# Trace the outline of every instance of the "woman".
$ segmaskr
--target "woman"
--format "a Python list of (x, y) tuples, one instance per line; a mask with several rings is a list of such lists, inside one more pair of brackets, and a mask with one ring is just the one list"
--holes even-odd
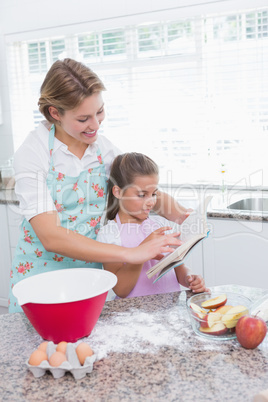
[[(22, 311), (12, 293), (12, 287), (19, 281), (32, 275), (62, 268), (85, 267), (101, 267), (100, 262), (126, 262), (141, 263), (162, 253), (173, 250), (169, 246), (181, 244), (175, 234), (166, 236), (160, 235), (152, 241), (135, 248), (126, 248), (98, 243), (95, 239), (100, 224), (100, 220), (105, 207), (107, 179), (112, 161), (120, 152), (107, 138), (98, 135), (98, 130), (105, 116), (102, 92), (105, 88), (98, 76), (83, 64), (70, 59), (66, 59), (54, 63), (48, 72), (41, 87), (41, 95), (39, 101), (39, 108), (45, 119), (34, 132), (30, 133), (15, 155), (14, 162), (16, 177), (16, 191), (24, 219), (22, 223), (20, 236), (12, 266), (9, 312)], [(167, 194), (160, 194), (155, 207), (161, 215), (165, 213), (166, 218), (180, 222), (187, 216), (187, 211), (174, 202)]]

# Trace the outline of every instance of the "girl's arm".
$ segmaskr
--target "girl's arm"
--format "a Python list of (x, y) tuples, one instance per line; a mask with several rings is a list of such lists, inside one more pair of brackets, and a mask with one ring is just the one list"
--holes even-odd
[(126, 298), (135, 286), (137, 282), (141, 272), (143, 264), (118, 263), (117, 263), (104, 263), (103, 265), (104, 269), (109, 271), (113, 273), (117, 276), (117, 283), (113, 289), (117, 296), (121, 298)]
[(180, 224), (189, 216), (192, 211), (192, 209), (187, 209), (181, 205), (177, 202), (175, 200), (173, 197), (164, 192), (158, 191), (157, 196), (157, 201), (154, 207), (154, 211), (161, 216), (162, 216), (169, 220), (177, 223)]
[(182, 265), (175, 267), (175, 271), (178, 282), (183, 286), (189, 288), (192, 292), (197, 293), (206, 292), (210, 290), (206, 288), (205, 282), (202, 276), (192, 274), (191, 270), (184, 265), (186, 264), (182, 264)]
[(181, 241), (177, 239), (178, 233), (163, 236), (159, 236), (146, 243), (134, 248), (126, 248), (114, 245), (101, 243), (62, 227), (59, 218), (58, 213), (54, 211), (37, 215), (30, 220), (30, 222), (37, 236), (46, 250), (55, 253), (74, 259), (93, 262), (123, 262), (136, 264), (140, 264), (152, 258), (158, 258), (162, 253), (174, 251), (171, 245), (180, 245)]

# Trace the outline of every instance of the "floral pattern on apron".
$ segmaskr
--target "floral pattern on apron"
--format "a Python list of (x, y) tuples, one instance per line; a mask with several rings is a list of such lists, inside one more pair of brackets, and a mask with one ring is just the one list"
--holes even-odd
[[(61, 224), (63, 227), (88, 237), (95, 240), (99, 229), (101, 217), (106, 204), (107, 181), (105, 168), (99, 148), (97, 151), (98, 166), (81, 172), (78, 177), (67, 176), (60, 172), (56, 172), (53, 163), (53, 153), (55, 126), (52, 125), (49, 135), (50, 165), (47, 180), (47, 185), (60, 218)], [(81, 267), (90, 268), (88, 267), (102, 268), (101, 264), (72, 259), (52, 252), (47, 252), (36, 235), (30, 223), (25, 218), (22, 223), (20, 235), (12, 265), (10, 277), (9, 306), (9, 312), (17, 312), (22, 311), (21, 307), (17, 304), (17, 299), (13, 296), (12, 289), (15, 284), (21, 280), (30, 276), (59, 269)]]

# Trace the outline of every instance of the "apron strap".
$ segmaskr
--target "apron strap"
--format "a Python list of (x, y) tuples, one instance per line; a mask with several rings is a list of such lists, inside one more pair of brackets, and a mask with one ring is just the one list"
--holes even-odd
[(118, 212), (116, 216), (116, 221), (119, 228), (120, 228), (122, 224), (121, 223)]
[(50, 170), (53, 166), (53, 154), (54, 140), (55, 130), (55, 126), (53, 123), (52, 125), (49, 132), (49, 141), (48, 141), (50, 157)]
[[(53, 160), (53, 152), (55, 133), (55, 126), (53, 123), (52, 125), (49, 132), (49, 138), (48, 143), (49, 147), (50, 159), (50, 169), (52, 169), (54, 165)], [(100, 148), (98, 147), (96, 152), (97, 156), (97, 159), (100, 165), (104, 164), (103, 163), (102, 156), (100, 150)]]

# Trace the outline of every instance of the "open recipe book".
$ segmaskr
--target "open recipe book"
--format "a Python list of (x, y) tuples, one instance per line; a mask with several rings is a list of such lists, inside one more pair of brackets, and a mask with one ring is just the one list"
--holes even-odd
[(201, 202), (197, 209), (193, 211), (185, 221), (180, 226), (180, 231), (181, 233), (180, 238), (183, 242), (183, 244), (175, 249), (174, 252), (170, 253), (166, 256), (161, 259), (158, 263), (149, 269), (146, 273), (149, 279), (153, 277), (154, 275), (159, 274), (157, 278), (154, 281), (154, 283), (160, 279), (165, 274), (176, 266), (183, 264), (190, 251), (202, 240), (208, 236), (209, 232), (207, 225), (207, 207), (213, 196), (210, 196), (205, 198), (204, 202)]

